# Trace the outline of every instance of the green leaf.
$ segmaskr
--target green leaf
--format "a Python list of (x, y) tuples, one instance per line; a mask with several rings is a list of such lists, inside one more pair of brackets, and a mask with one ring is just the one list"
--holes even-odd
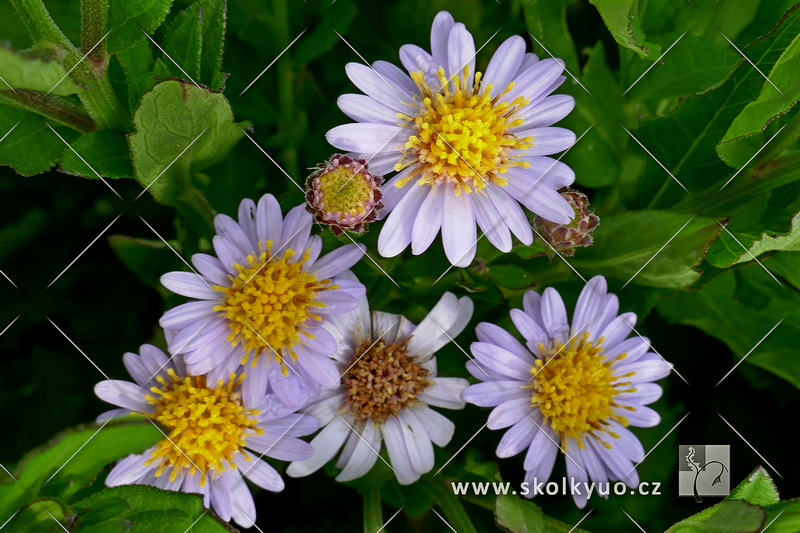
[[(49, 61), (34, 57), (27, 57), (23, 54), (12, 50), (0, 45), (0, 71), (4, 80), (11, 88), (24, 88), (46, 92), (59, 96), (63, 96), (77, 93), (82, 90), (69, 76), (65, 77), (67, 71), (63, 66), (55, 61)], [(8, 88), (3, 83), (3, 89)]]
[(109, 0), (108, 21), (108, 27), (113, 29), (107, 39), (108, 52), (112, 54), (121, 52), (130, 48), (142, 39), (147, 39), (145, 33), (152, 34), (163, 22), (171, 7), (172, 0), (140, 0), (133, 2), (126, 0)]
[[(5, 106), (0, 106), (0, 132), (4, 135), (8, 135), (0, 144), (0, 165), (10, 166), (20, 174), (24, 176), (30, 176), (44, 172), (49, 169), (57, 163), (66, 147), (62, 141), (47, 126), (42, 118), (30, 112)], [(72, 130), (55, 124), (55, 129), (68, 143), (80, 134)]]
[(158, 430), (148, 423), (111, 421), (101, 431), (98, 425), (81, 426), (59, 434), (45, 446), (32, 450), (17, 465), (14, 474), (18, 481), (14, 483), (0, 483), (0, 522), (4, 521), (23, 504), (40, 496), (67, 498), (82, 488), (90, 485), (96, 476), (110, 463), (133, 453), (139, 453), (163, 437)]
[(755, 533), (761, 530), (766, 517), (764, 509), (741, 500), (725, 500), (716, 506), (711, 513), (701, 513), (702, 516), (693, 517), (675, 524), (666, 533)]
[(204, 12), (197, 2), (189, 6), (185, 11), (181, 11), (178, 15), (166, 28), (163, 32), (163, 41), (162, 46), (167, 56), (164, 60), (175, 77), (189, 77), (192, 81), (200, 82), (201, 57), (203, 52), (202, 29), (204, 22)]
[(744, 252), (734, 264), (750, 261), (753, 257), (757, 257), (765, 252), (777, 250), (788, 251), (800, 251), (800, 214), (796, 214), (792, 221), (792, 229), (788, 235), (771, 234), (763, 233), (760, 239), (754, 242), (749, 249), (749, 253)]
[(440, 480), (423, 478), (419, 482), (427, 493), (431, 495), (435, 503), (441, 510), (450, 527), (460, 533), (476, 533), (476, 529), (461, 502), (452, 492), (450, 485)]
[(133, 113), (139, 106), (142, 95), (151, 89), (156, 82), (152, 74), (153, 63), (152, 46), (149, 40), (146, 39), (138, 42), (126, 50), (118, 54), (118, 58), (124, 69), (127, 85), (129, 110)]
[[(198, 533), (212, 533), (237, 532), (237, 530), (217, 518), (215, 514), (203, 508), (203, 497), (198, 494), (168, 491), (145, 485), (129, 485), (104, 489), (74, 504), (75, 508), (88, 517), (99, 506), (105, 510), (109, 510), (110, 501), (121, 512), (115, 517), (134, 523), (130, 533), (169, 533), (185, 531), (194, 523), (192, 531)], [(117, 503), (120, 499), (126, 503), (128, 509), (124, 509)]]
[(57, 501), (50, 499), (41, 499), (30, 503), (21, 508), (10, 523), (11, 531), (18, 531), (28, 533), (56, 533), (63, 532), (65, 525), (69, 525), (74, 518), (75, 512)]
[(495, 517), (497, 525), (512, 533), (538, 533), (544, 531), (543, 514), (540, 508), (534, 503), (515, 496), (507, 495), (499, 495), (496, 500), (495, 507)]
[[(692, 325), (727, 344), (737, 357), (742, 358), (758, 344), (758, 348), (748, 355), (745, 361), (771, 372), (800, 388), (800, 350), (796, 341), (800, 336), (800, 292), (780, 285), (756, 263), (736, 272), (728, 271), (714, 278), (699, 290), (679, 293), (662, 299), (655, 306), (660, 315), (672, 323)], [(756, 312), (747, 302), (758, 302), (762, 308)], [(737, 278), (744, 281), (745, 285), (737, 288)], [(720, 370), (720, 375), (715, 379), (722, 379), (727, 370)]]
[(759, 466), (745, 480), (732, 490), (730, 494), (726, 499), (733, 500), (744, 500), (751, 504), (765, 507), (779, 501), (779, 496), (777, 488), (771, 477), (763, 467)]
[(227, 0), (198, 0), (197, 4), (202, 11), (202, 41), (201, 76), (202, 82), (215, 90), (222, 90), (226, 77), (222, 70), (227, 14)]
[(571, 264), (585, 276), (601, 274), (627, 281), (636, 274), (632, 282), (639, 285), (677, 289), (686, 287), (698, 280), (701, 274), (694, 269), (702, 260), (710, 244), (721, 229), (716, 220), (698, 216), (692, 218), (688, 215), (663, 211), (641, 211), (637, 212), (625, 212), (604, 216), (603, 221), (594, 232), (595, 244), (569, 260)]
[[(528, 31), (546, 47), (556, 57), (565, 61), (567, 69), (577, 71), (579, 65), (574, 43), (567, 24), (566, 14), (568, 5), (574, 4), (576, 0), (531, 0), (523, 4), (524, 14)], [(547, 52), (542, 51), (541, 57), (546, 57)], [(534, 48), (539, 48), (538, 44), (534, 43)]]
[(763, 262), (770, 271), (786, 280), (796, 288), (800, 290), (800, 253), (779, 253)]
[(50, 95), (43, 91), (19, 88), (19, 89), (0, 90), (0, 103), (9, 106), (36, 114), (47, 120), (70, 128), (83, 133), (94, 131), (97, 127), (93, 119), (83, 107), (75, 104), (70, 98)]
[[(127, 140), (124, 134), (117, 132), (106, 130), (87, 134), (70, 143), (74, 151), (66, 147), (60, 165), (61, 170), (67, 173), (88, 178), (97, 178), (97, 174), (104, 177), (115, 178), (133, 178), (133, 172)], [(83, 160), (74, 153), (80, 154)]]
[[(151, 240), (118, 235), (113, 235), (108, 238), (111, 247), (122, 262), (146, 284), (152, 287), (161, 288), (160, 277), (166, 272), (181, 270), (183, 264), (177, 256), (160, 240)], [(170, 241), (170, 245), (177, 250), (181, 249), (177, 241)]]
[(334, 30), (343, 35), (347, 33), (357, 12), (357, 4), (347, 0), (340, 0), (326, 8), (321, 21), (316, 25), (312, 31), (307, 33), (296, 43), (293, 58), (295, 68), (300, 69), (305, 67), (312, 61), (322, 56), (331, 50), (341, 40)]
[(625, 73), (625, 85), (632, 88), (625, 97), (633, 102), (648, 102), (654, 105), (663, 99), (683, 97), (692, 94), (704, 93), (717, 87), (730, 77), (736, 66), (742, 62), (741, 56), (726, 42), (724, 45), (700, 36), (671, 34), (664, 40), (672, 43), (681, 38), (659, 63), (654, 66), (643, 76), (651, 64), (633, 60)]
[[(796, 76), (800, 68), (800, 17), (793, 17), (795, 31), (798, 36), (789, 44), (775, 63), (768, 75), (770, 83), (765, 81), (757, 98), (749, 103), (734, 120), (717, 148), (718, 155), (728, 164), (739, 169), (748, 162), (755, 150), (751, 149), (750, 143), (742, 142), (747, 138), (762, 134), (770, 123), (790, 110), (800, 99), (800, 77)], [(761, 144), (769, 139), (765, 136)]]
[(641, 58), (655, 60), (661, 55), (661, 47), (657, 44), (645, 41), (645, 37), (640, 25), (640, 19), (638, 15), (638, 0), (589, 0), (595, 5), (612, 35), (619, 45), (635, 51)]
[(531, 286), (534, 282), (530, 272), (519, 266), (515, 265), (491, 265), (484, 277), (488, 279), (494, 284), (511, 289), (523, 289)]

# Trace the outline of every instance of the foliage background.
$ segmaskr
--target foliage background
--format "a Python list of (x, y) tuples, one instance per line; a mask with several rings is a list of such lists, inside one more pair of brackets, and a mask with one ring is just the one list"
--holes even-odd
[[(478, 56), (479, 71), (506, 36), (533, 33), (528, 45), (541, 56), (561, 56), (591, 95), (570, 78), (559, 91), (575, 95), (578, 108), (561, 124), (585, 135), (563, 159), (577, 172), (577, 188), (588, 193), (601, 220), (594, 247), (579, 251), (568, 262), (583, 275), (606, 274), (624, 309), (640, 315), (638, 328), (690, 384), (674, 375), (664, 381), (665, 395), (655, 406), (664, 419), (656, 428), (635, 431), (648, 451), (688, 414), (639, 468), (641, 480), (662, 483), (662, 496), (628, 496), (589, 500), (595, 510), (579, 526), (592, 532), (634, 530), (622, 507), (647, 531), (660, 531), (700, 509), (692, 498), (677, 498), (677, 444), (731, 444), (733, 485), (764, 461), (721, 419), (722, 415), (768, 462), (783, 497), (800, 496), (800, 471), (792, 429), (798, 413), (800, 377), (800, 256), (794, 216), (800, 211), (794, 105), (800, 93), (797, 11), (773, 35), (754, 43), (778, 24), (793, 2), (774, 0), (644, 0), (640, 2), (568, 0), (417, 0), (369, 1), (229, 0), (222, 72), (231, 73), (223, 89), (235, 118), (286, 173), (301, 184), (310, 169), (334, 152), (324, 139), (326, 130), (347, 120), (335, 105), (337, 95), (356, 91), (345, 76), (344, 64), (360, 60), (334, 29), (370, 62), (381, 59), (397, 62), (397, 49), (406, 42), (428, 47), (430, 22), (439, 10), (447, 9), (473, 33), (477, 45), (489, 41)], [(121, 130), (102, 142), (123, 150), (84, 153), (90, 163), (103, 159), (124, 202), (73, 160), (56, 138), (43, 142), (41, 133), (0, 145), (0, 161), (6, 165), (26, 156), (44, 167), (23, 177), (7, 166), (0, 168), (0, 269), (14, 284), (0, 279), (0, 329), (11, 323), (0, 339), (0, 419), (3, 423), (0, 462), (10, 469), (24, 454), (64, 429), (91, 421), (107, 407), (92, 395), (92, 386), (103, 377), (91, 362), (112, 378), (126, 378), (120, 355), (146, 342), (163, 343), (156, 324), (162, 311), (180, 302), (158, 286), (158, 275), (184, 265), (159, 239), (160, 234), (185, 256), (208, 247), (207, 215), (213, 211), (234, 214), (241, 198), (276, 193), (285, 209), (302, 202), (302, 192), (245, 136), (216, 162), (191, 173), (191, 185), (207, 199), (209, 207), (159, 203), (136, 183)], [(374, 259), (400, 284), (397, 288), (366, 258), (357, 268), (375, 308), (404, 313), (418, 321), (446, 289), (473, 296), (476, 303), (476, 320), (457, 340), (465, 349), (474, 338), (473, 325), (486, 319), (509, 327), (508, 313), (528, 287), (556, 286), (572, 305), (583, 283), (561, 259), (524, 258), (536, 249), (500, 256), (481, 244), (482, 267), (450, 271), (433, 287), (448, 266), (439, 243), (422, 257), (377, 258), (375, 230), (364, 238)], [(483, 430), (437, 479), (401, 489), (391, 480), (382, 485), (384, 520), (403, 506), (390, 531), (445, 531), (443, 523), (429, 509), (433, 504), (450, 518), (462, 505), (478, 532), (496, 529), (491, 500), (451, 501), (440, 494), (442, 480), (490, 478), (500, 433)], [(323, 471), (303, 480), (288, 480), (284, 493), (257, 493), (258, 527), (275, 531), (352, 531), (362, 529), (362, 492), (389, 477), (378, 466), (369, 479), (343, 490)], [(458, 425), (452, 444), (437, 453), (437, 469), (481, 427), (488, 413), (472, 406), (449, 414)], [(0, 3), (0, 38), (8, 48), (27, 49), (32, 43), (10, 3)], [(80, 3), (66, 0), (46, 1), (53, 18), (75, 44), (80, 42)], [(573, 525), (585, 515), (567, 496), (535, 499), (546, 515)], [(114, 89), (133, 112), (148, 83), (136, 94), (117, 55), (108, 69)], [(177, 0), (153, 39), (164, 44), (178, 31), (181, 10), (191, 11), (189, 3)], [(466, 376), (464, 354), (451, 344), (440, 356), (441, 374)], [(692, 215), (694, 220), (630, 285), (622, 286)], [(522, 482), (522, 457), (498, 462), (503, 480)], [(144, 39), (155, 61), (155, 77), (182, 76)], [(724, 37), (744, 51), (786, 94), (779, 97)], [(627, 127), (693, 194), (687, 195), (621, 126)], [(0, 126), (4, 134), (16, 121), (18, 111), (0, 103)], [(752, 249), (779, 284), (744, 252), (766, 232), (770, 245)], [(718, 386), (714, 385), (782, 318), (780, 325)], [(238, 94), (303, 31), (303, 35), (242, 96)], [(628, 93), (622, 94), (681, 35), (681, 39)], [(78, 178), (52, 167), (64, 152), (63, 166), (87, 175)], [(630, 46), (619, 46), (597, 8), (611, 24)], [(751, 157), (787, 123), (789, 127), (752, 161)], [(716, 190), (747, 163), (722, 195)], [(202, 83), (221, 85), (222, 79), (203, 78)], [(566, 474), (561, 460), (553, 479)], [(740, 243), (722, 230), (721, 220)], [(328, 247), (337, 241), (326, 232)], [(78, 260), (53, 281), (86, 248)]]

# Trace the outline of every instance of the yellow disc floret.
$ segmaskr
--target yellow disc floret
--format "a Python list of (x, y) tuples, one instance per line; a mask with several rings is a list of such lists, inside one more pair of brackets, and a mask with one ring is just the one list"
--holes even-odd
[[(329, 279), (318, 280), (314, 273), (303, 270), (304, 263), (311, 257), (308, 248), (301, 259), (293, 261), (295, 250), (286, 250), (282, 257), (271, 255), (272, 241), (268, 241), (266, 248), (258, 257), (251, 255), (247, 258), (249, 266), (234, 265), (239, 275), (229, 276), (232, 283), (228, 286), (215, 286), (214, 289), (223, 293), (222, 303), (214, 308), (227, 318), (231, 331), (227, 340), (234, 345), (238, 344), (244, 348), (243, 365), (253, 351), (252, 365), (256, 364), (260, 355), (265, 351), (283, 366), (284, 375), (288, 374), (281, 353), (285, 349), (294, 360), (297, 356), (292, 348), (301, 341), (300, 332), (322, 319), (314, 310), (326, 306), (318, 300), (318, 292), (337, 289), (338, 285), (331, 285)], [(313, 338), (312, 334), (306, 333), (307, 338)]]
[(412, 79), (421, 92), (420, 112), (414, 116), (397, 114), (415, 132), (408, 140), (403, 149), (403, 157), (394, 169), (399, 171), (411, 165), (416, 166), (408, 176), (397, 183), (398, 188), (420, 175), (417, 183), (432, 185), (454, 183), (456, 195), (481, 190), (490, 182), (503, 186), (507, 183), (503, 176), (509, 168), (516, 166), (527, 168), (530, 164), (521, 160), (512, 152), (533, 147), (533, 137), (520, 138), (508, 131), (525, 123), (517, 114), (529, 102), (521, 96), (510, 102), (499, 100), (514, 88), (514, 83), (509, 84), (501, 94), (491, 97), (491, 84), (480, 90), (481, 73), (476, 73), (474, 87), (467, 87), (468, 69), (464, 69), (463, 76), (456, 75), (447, 80), (443, 67), (436, 73), (441, 89), (431, 89), (422, 71), (412, 73)]
[(201, 486), (205, 485), (207, 475), (225, 470), (228, 466), (235, 468), (233, 461), (235, 455), (241, 453), (249, 460), (243, 449), (247, 435), (262, 434), (263, 430), (256, 428), (258, 411), (244, 408), (241, 403), (240, 385), (244, 375), (231, 374), (229, 381), (224, 386), (221, 379), (215, 389), (208, 388), (204, 376), (179, 377), (173, 369), (168, 369), (169, 380), (161, 376), (156, 378), (161, 386), (151, 388), (152, 395), (146, 396), (147, 401), (155, 406), (155, 413), (146, 415), (162, 427), (167, 438), (158, 443), (146, 465), (157, 464), (156, 477), (160, 476), (168, 467), (173, 467), (170, 476), (172, 482), (183, 469), (189, 468), (189, 474), (193, 475), (199, 470), (202, 475)]
[[(620, 437), (608, 429), (609, 421), (614, 420), (625, 426), (629, 425), (627, 419), (615, 413), (615, 408), (623, 407), (616, 403), (615, 399), (618, 393), (634, 391), (628, 387), (631, 382), (620, 382), (620, 377), (630, 377), (633, 373), (622, 376), (614, 376), (610, 367), (611, 362), (601, 355), (603, 337), (594, 342), (589, 340), (589, 331), (565, 344), (555, 343), (548, 347), (540, 343), (539, 350), (543, 357), (531, 367), (532, 381), (525, 387), (533, 388), (531, 403), (538, 408), (552, 428), (559, 435), (564, 446), (569, 438), (575, 439), (579, 446), (583, 448), (583, 437), (588, 434), (597, 439), (606, 447), (611, 446), (600, 438), (603, 432), (614, 438)], [(624, 358), (624, 353), (616, 358)]]

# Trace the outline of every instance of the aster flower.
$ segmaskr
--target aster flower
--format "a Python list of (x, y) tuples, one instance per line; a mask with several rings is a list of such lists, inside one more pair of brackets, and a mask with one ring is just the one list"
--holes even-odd
[(372, 172), (382, 175), (394, 170), (399, 172), (384, 186), (384, 202), (388, 216), (377, 243), (380, 255), (393, 258), (411, 244), (413, 254), (425, 252), (441, 229), (444, 250), (452, 265), (469, 266), (476, 252), (476, 222), (492, 245), (505, 252), (512, 250), (512, 232), (523, 244), (530, 245), (534, 236), (520, 204), (545, 219), (566, 225), (574, 216), (571, 205), (555, 191), (574, 182), (574, 174), (568, 166), (545, 156), (562, 151), (576, 141), (572, 131), (551, 126), (566, 116), (574, 107), (574, 99), (567, 95), (548, 96), (565, 81), (563, 60), (551, 59), (539, 60), (535, 54), (525, 52), (525, 40), (515, 35), (501, 44), (489, 62), (485, 75), (475, 72), (475, 45), (471, 34), (447, 12), (439, 12), (432, 25), (430, 53), (412, 44), (400, 48), (400, 59), (408, 74), (389, 62), (376, 61), (371, 68), (351, 62), (346, 68), (348, 77), (365, 95), (345, 94), (337, 102), (342, 111), (357, 122), (332, 128), (326, 136), (333, 146), (360, 154), (371, 162)]
[[(475, 359), (466, 364), (470, 373), (483, 382), (469, 386), (462, 395), (466, 401), (483, 407), (494, 407), (488, 418), (488, 427), (495, 430), (509, 428), (495, 450), (499, 458), (510, 457), (527, 450), (524, 462), (525, 480), (531, 484), (545, 482), (550, 477), (559, 448), (566, 454), (567, 475), (580, 486), (589, 480), (600, 483), (617, 480), (635, 488), (639, 483), (634, 464), (644, 458), (643, 446), (627, 426), (652, 427), (660, 422), (658, 413), (645, 405), (656, 401), (662, 394), (661, 386), (650, 382), (667, 376), (672, 367), (658, 355), (649, 351), (649, 340), (638, 336), (627, 339), (637, 318), (634, 313), (618, 314), (618, 298), (607, 292), (606, 279), (596, 275), (582, 290), (570, 325), (564, 303), (556, 290), (547, 287), (542, 295), (530, 290), (524, 297), (523, 310), (512, 309), (511, 319), (526, 341), (524, 346), (503, 328), (483, 322), (477, 326), (478, 340), (470, 346)], [(585, 507), (587, 492), (573, 495), (578, 507)]]
[(330, 327), (337, 335), (340, 348), (336, 355), (343, 377), (342, 384), (338, 388), (325, 390), (304, 411), (319, 419), (323, 429), (310, 441), (315, 453), (311, 458), (294, 462), (287, 468), (287, 474), (293, 477), (305, 476), (319, 469), (342, 450), (336, 465), (341, 470), (336, 480), (349, 481), (365, 475), (374, 465), (385, 441), (389, 461), (400, 484), (411, 484), (434, 467), (434, 445), (445, 446), (451, 440), (455, 427), (451, 421), (429, 406), (460, 410), (465, 405), (460, 394), (469, 383), (463, 378), (438, 377), (435, 353), (463, 330), (471, 318), (473, 307), (471, 300), (446, 293), (417, 327), (403, 316), (375, 311), (371, 314), (365, 297), (354, 312), (331, 318)]
[(170, 358), (153, 345), (142, 345), (139, 354), (125, 353), (123, 361), (134, 382), (109, 380), (98, 383), (94, 390), (98, 398), (121, 407), (99, 416), (98, 421), (138, 412), (160, 427), (166, 437), (142, 453), (131, 455), (119, 461), (106, 478), (106, 486), (145, 484), (168, 490), (202, 494), (206, 508), (212, 508), (225, 521), (233, 520), (243, 527), (252, 527), (256, 517), (254, 500), (242, 476), (266, 490), (277, 492), (285, 487), (279, 472), (260, 457), (266, 456), (287, 461), (308, 458), (313, 452), (312, 446), (296, 437), (310, 434), (318, 428), (318, 421), (311, 416), (292, 413), (272, 395), (263, 394), (258, 402), (252, 403), (240, 392), (244, 374), (231, 374), (226, 381), (211, 382), (206, 377), (189, 375), (181, 355)]
[(367, 160), (358, 158), (354, 159), (347, 155), (335, 154), (307, 178), (306, 207), (318, 224), (329, 226), (335, 235), (339, 235), (345, 229), (359, 234), (365, 232), (369, 222), (374, 221), (383, 206), (381, 188), (382, 178), (370, 174)]
[(243, 382), (243, 393), (251, 403), (259, 399), (268, 385), (287, 406), (297, 408), (319, 393), (320, 385), (335, 387), (339, 382), (338, 368), (330, 356), (338, 349), (334, 337), (321, 327), (328, 317), (353, 310), (365, 292), (364, 286), (355, 279), (337, 277), (363, 257), (363, 245), (345, 245), (321, 257), (322, 239), (310, 234), (313, 218), (302, 205), (291, 209), (284, 220), (277, 199), (267, 193), (257, 203), (248, 199), (241, 201), (237, 221), (223, 214), (215, 216), (216, 236), (212, 239), (216, 257), (201, 253), (192, 256), (192, 262), (199, 273), (173, 272), (161, 277), (162, 284), (173, 292), (196, 300), (166, 311), (159, 324), (170, 332), (169, 352), (184, 355), (188, 370), (193, 375), (207, 375), (210, 383), (225, 378), (241, 364), (247, 365), (248, 379)]
[(560, 224), (549, 221), (537, 215), (533, 219), (533, 227), (540, 238), (550, 245), (546, 249), (546, 253), (551, 260), (555, 254), (554, 250), (566, 256), (573, 256), (576, 248), (591, 246), (593, 242), (593, 233), (600, 221), (599, 217), (589, 208), (588, 198), (582, 193), (575, 190), (568, 189), (559, 192), (568, 201), (574, 210), (575, 218), (568, 224)]

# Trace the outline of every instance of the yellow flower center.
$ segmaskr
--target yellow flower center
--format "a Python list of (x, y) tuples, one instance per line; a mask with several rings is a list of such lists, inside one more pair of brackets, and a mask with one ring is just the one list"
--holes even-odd
[(374, 199), (374, 186), (367, 180), (362, 172), (356, 172), (355, 169), (340, 165), (331, 171), (324, 173), (324, 179), (318, 179), (319, 196), (323, 199), (325, 212), (348, 214), (353, 218), (362, 217), (365, 213), (365, 207)]
[[(285, 348), (294, 361), (297, 357), (292, 347), (301, 342), (300, 333), (309, 326), (308, 321), (321, 322), (321, 317), (314, 313), (315, 308), (324, 308), (325, 304), (316, 300), (320, 291), (337, 289), (338, 285), (331, 285), (329, 279), (318, 280), (314, 274), (303, 270), (303, 265), (309, 258), (310, 252), (307, 248), (302, 258), (293, 262), (289, 260), (295, 256), (295, 250), (288, 250), (280, 257), (271, 255), (272, 241), (268, 241), (264, 252), (257, 257), (251, 255), (247, 257), (249, 266), (234, 265), (239, 275), (229, 277), (232, 283), (228, 286), (215, 286), (214, 289), (223, 293), (223, 301), (213, 309), (222, 312), (229, 322), (230, 332), (227, 340), (234, 345), (239, 344), (244, 348), (243, 365), (252, 351), (256, 353), (251, 362), (254, 367), (265, 349), (282, 366), (284, 375), (289, 375), (280, 351)], [(313, 339), (313, 335), (305, 333), (308, 338)]]
[[(595, 343), (589, 340), (589, 332), (585, 332), (581, 337), (572, 339), (569, 344), (555, 343), (548, 347), (540, 343), (539, 348), (544, 360), (538, 359), (531, 368), (532, 382), (524, 387), (533, 388), (531, 402), (539, 409), (556, 433), (560, 435), (562, 445), (566, 447), (567, 439), (574, 438), (583, 449), (583, 436), (588, 434), (597, 439), (606, 447), (612, 446), (599, 437), (604, 432), (614, 438), (620, 437), (608, 429), (609, 421), (615, 420), (625, 427), (629, 424), (626, 418), (614, 413), (614, 408), (622, 407), (633, 409), (615, 403), (616, 396), (623, 392), (632, 392), (636, 389), (625, 388), (632, 383), (617, 381), (622, 377), (631, 377), (634, 373), (614, 377), (610, 368), (611, 362), (601, 355), (603, 337)], [(617, 359), (625, 358), (626, 354), (621, 354)]]
[(232, 460), (237, 453), (242, 453), (249, 461), (249, 457), (243, 449), (246, 437), (253, 434), (262, 434), (263, 430), (256, 428), (258, 411), (241, 406), (239, 387), (244, 376), (232, 374), (226, 386), (220, 380), (216, 389), (207, 388), (205, 377), (198, 376), (179, 377), (174, 370), (168, 369), (169, 381), (160, 376), (156, 379), (162, 386), (150, 388), (153, 395), (146, 395), (147, 402), (156, 406), (156, 413), (146, 415), (161, 425), (168, 437), (157, 444), (152, 456), (145, 464), (159, 464), (155, 476), (160, 476), (167, 467), (173, 467), (170, 477), (172, 482), (183, 468), (189, 468), (192, 476), (198, 469), (202, 475), (201, 486), (205, 485), (207, 475), (225, 470), (226, 466), (236, 467)]
[(343, 379), (346, 395), (346, 406), (359, 421), (368, 420), (380, 424), (390, 416), (396, 416), (401, 410), (414, 405), (418, 402), (418, 395), (431, 384), (427, 377), (429, 371), (421, 367), (407, 351), (408, 340), (388, 345), (381, 341), (375, 342), (367, 340), (356, 349)]
[(501, 97), (513, 89), (514, 83), (509, 84), (502, 93), (492, 98), (490, 83), (480, 91), (481, 73), (476, 73), (474, 87), (466, 87), (467, 67), (461, 79), (456, 75), (450, 83), (441, 67), (436, 74), (442, 89), (432, 89), (421, 71), (412, 73), (412, 79), (421, 92), (420, 112), (415, 116), (398, 114), (414, 132), (405, 145), (402, 158), (394, 169), (399, 171), (411, 165), (417, 166), (409, 175), (396, 184), (400, 188), (420, 174), (418, 183), (432, 185), (454, 183), (456, 195), (481, 190), (490, 182), (503, 186), (508, 183), (502, 176), (511, 167), (518, 166), (525, 168), (531, 166), (512, 153), (516, 150), (523, 150), (533, 146), (533, 137), (519, 138), (508, 130), (521, 125), (525, 121), (516, 115), (529, 101), (520, 96), (511, 102), (500, 101)]

